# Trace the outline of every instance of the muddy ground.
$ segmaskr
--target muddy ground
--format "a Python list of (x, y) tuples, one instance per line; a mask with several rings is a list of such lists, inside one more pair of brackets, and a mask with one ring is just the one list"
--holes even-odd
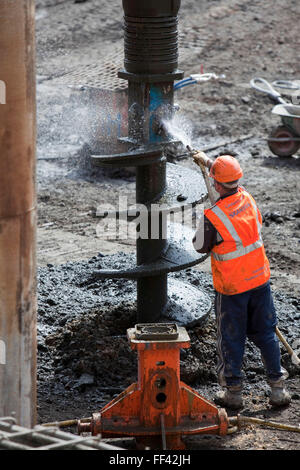
[[(136, 379), (137, 371), (136, 355), (130, 350), (125, 331), (136, 323), (135, 285), (132, 281), (111, 280), (91, 282), (90, 276), (95, 269), (124, 262), (135, 254), (134, 240), (104, 240), (97, 236), (97, 207), (106, 202), (117, 203), (119, 195), (133, 199), (135, 180), (132, 170), (92, 172), (85, 159), (90, 136), (86, 123), (92, 119), (93, 113), (72, 100), (72, 90), (57, 79), (83, 66), (105, 62), (108, 56), (115, 57), (116, 63), (122, 56), (122, 10), (120, 1), (89, 0), (82, 2), (71, 0), (37, 0), (37, 75), (38, 157), (37, 168), (38, 214), (38, 416), (39, 423), (90, 416)], [(299, 289), (300, 225), (299, 183), (300, 153), (287, 158), (279, 158), (270, 152), (266, 140), (273, 127), (279, 125), (279, 118), (271, 113), (273, 105), (267, 97), (253, 90), (248, 83), (252, 77), (260, 76), (270, 81), (281, 79), (299, 80), (299, 55), (297, 41), (300, 16), (299, 5), (296, 0), (264, 2), (239, 0), (217, 1), (182, 0), (179, 22), (180, 28), (180, 67), (186, 74), (199, 73), (202, 64), (204, 72), (214, 72), (223, 78), (197, 86), (190, 86), (176, 92), (176, 100), (194, 147), (211, 149), (206, 152), (213, 158), (226, 151), (237, 155), (244, 170), (243, 184), (254, 196), (264, 217), (263, 236), (272, 271), (271, 282), (281, 330), (290, 344), (299, 349), (300, 303)], [(290, 372), (287, 381), (292, 397), (291, 407), (274, 410), (268, 404), (268, 391), (258, 350), (251, 344), (247, 344), (244, 366), (246, 403), (242, 414), (295, 425), (299, 423), (300, 411), (299, 370), (291, 362), (286, 350), (282, 347), (282, 365)], [(181, 352), (181, 379), (211, 400), (217, 388), (214, 314), (213, 310), (204, 324), (188, 329), (191, 339), (191, 348)], [(254, 427), (250, 427), (227, 437), (195, 437), (186, 440), (188, 449), (277, 450), (300, 450), (299, 434)], [(213, 293), (209, 258), (193, 268), (170, 276), (181, 279), (204, 290), (213, 302)], [(195, 169), (193, 163), (183, 155), (175, 159), (176, 164)]]

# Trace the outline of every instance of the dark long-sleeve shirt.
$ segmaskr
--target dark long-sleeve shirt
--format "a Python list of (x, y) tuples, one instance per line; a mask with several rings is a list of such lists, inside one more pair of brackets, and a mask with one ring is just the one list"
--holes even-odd
[[(204, 214), (200, 219), (198, 227), (193, 239), (193, 244), (196, 251), (200, 253), (209, 253), (215, 245), (220, 244), (223, 240), (221, 236), (214, 226)], [(223, 199), (236, 193), (238, 189), (234, 189), (229, 193), (223, 196), (218, 199)]]

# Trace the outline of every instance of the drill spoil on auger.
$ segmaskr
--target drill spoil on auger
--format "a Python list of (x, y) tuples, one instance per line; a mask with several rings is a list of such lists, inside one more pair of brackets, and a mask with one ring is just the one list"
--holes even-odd
[[(202, 176), (193, 170), (167, 162), (164, 153), (165, 147), (172, 141), (162, 126), (163, 121), (171, 118), (174, 112), (174, 81), (183, 77), (183, 72), (178, 70), (178, 35), (177, 26), (180, 1), (124, 1), (124, 69), (119, 72), (119, 77), (128, 81), (128, 138), (122, 138), (125, 152), (111, 155), (91, 155), (94, 166), (136, 167), (136, 214), (139, 215), (139, 204), (147, 208), (147, 213), (142, 216), (147, 218), (148, 236), (136, 238), (136, 265), (123, 270), (100, 270), (94, 273), (94, 278), (116, 278), (133, 279), (137, 281), (137, 322), (152, 322), (166, 320), (177, 321), (187, 327), (200, 322), (207, 316), (211, 308), (210, 298), (202, 291), (179, 280), (168, 280), (168, 273), (183, 270), (204, 261), (206, 257), (195, 252), (191, 242), (193, 235), (191, 229), (186, 225), (168, 224), (166, 214), (174, 213), (196, 205), (207, 199), (207, 192)], [(151, 238), (152, 227), (154, 218), (159, 221), (158, 234), (155, 238)], [(187, 302), (187, 298), (193, 298), (192, 304)], [(165, 234), (170, 233), (169, 239)], [(119, 214), (120, 218), (125, 214)]]

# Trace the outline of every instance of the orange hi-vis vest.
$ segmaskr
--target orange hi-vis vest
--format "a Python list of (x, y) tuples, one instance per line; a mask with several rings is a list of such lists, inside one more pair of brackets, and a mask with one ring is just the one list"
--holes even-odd
[(211, 252), (211, 263), (214, 287), (216, 291), (226, 295), (232, 295), (244, 292), (257, 287), (269, 281), (270, 275), (269, 262), (266, 256), (261, 234), (262, 218), (260, 213), (252, 196), (241, 187), (239, 187), (237, 193), (217, 201), (215, 205), (204, 211), (205, 216), (210, 220), (224, 241), (214, 246)]

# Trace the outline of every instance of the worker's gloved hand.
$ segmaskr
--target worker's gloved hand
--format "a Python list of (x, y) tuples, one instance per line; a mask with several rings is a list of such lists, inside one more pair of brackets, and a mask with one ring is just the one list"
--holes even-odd
[(199, 165), (201, 164), (205, 166), (206, 167), (210, 168), (212, 162), (203, 151), (199, 151), (193, 154), (193, 156), (194, 162)]

